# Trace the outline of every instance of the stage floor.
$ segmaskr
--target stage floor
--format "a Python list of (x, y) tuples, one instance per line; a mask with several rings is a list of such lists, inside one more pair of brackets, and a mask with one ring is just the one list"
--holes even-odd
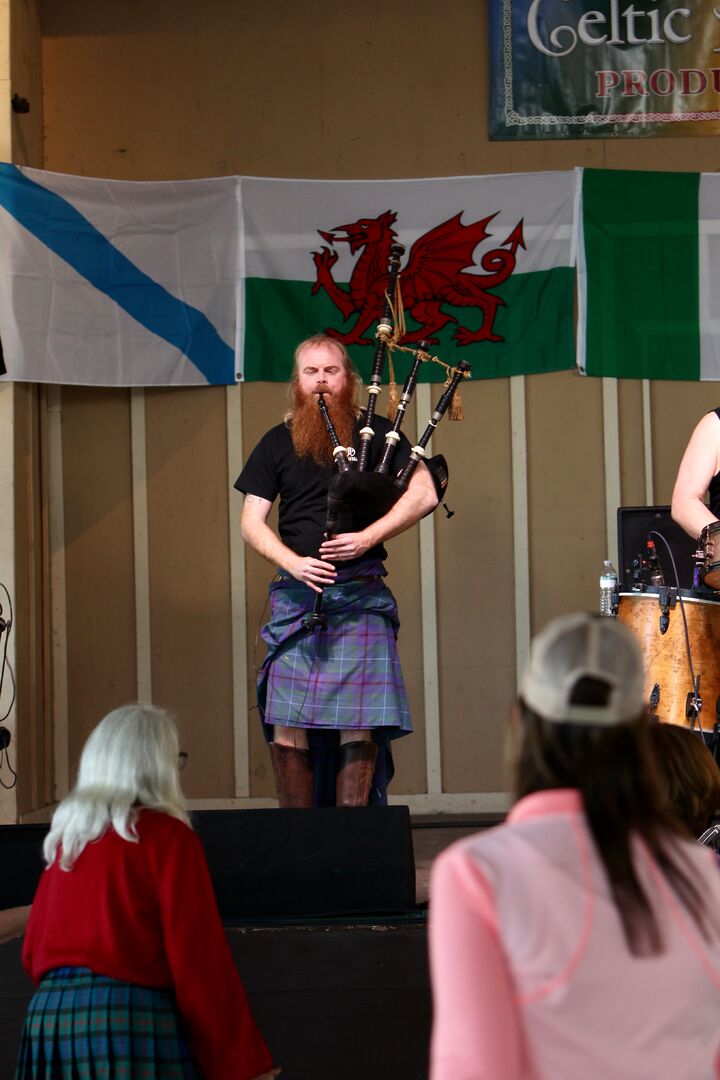
[(453, 843), (485, 828), (498, 824), (504, 817), (499, 814), (477, 814), (475, 815), (418, 815), (412, 817), (411, 824), (416, 873), (416, 901), (418, 905), (426, 904), (428, 900), (430, 873), (432, 862), (439, 853)]

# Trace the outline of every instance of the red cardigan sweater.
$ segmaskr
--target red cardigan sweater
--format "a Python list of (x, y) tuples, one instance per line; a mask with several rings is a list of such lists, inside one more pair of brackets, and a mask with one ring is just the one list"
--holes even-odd
[(232, 960), (218, 912), (205, 856), (197, 835), (183, 823), (163, 813), (143, 809), (137, 823), (138, 843), (128, 842), (110, 828), (98, 841), (88, 844), (69, 872), (61, 870), (57, 860), (43, 873), (30, 914), (23, 950), (23, 964), (36, 983), (50, 970), (65, 966), (88, 967), (94, 972), (139, 985), (172, 989), (187, 1027), (191, 1051), (208, 1080), (248, 1080), (272, 1068), (272, 1058), (251, 1016), (243, 985)]

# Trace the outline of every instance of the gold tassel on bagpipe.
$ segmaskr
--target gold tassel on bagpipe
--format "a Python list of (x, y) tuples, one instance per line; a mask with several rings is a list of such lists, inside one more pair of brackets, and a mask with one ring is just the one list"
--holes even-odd
[[(451, 421), (462, 421), (465, 419), (464, 410), (459, 387), (455, 391), (448, 410), (448, 419)], [(449, 386), (452, 374), (448, 373), (448, 378), (446, 379), (445, 386)]]
[(390, 381), (389, 382), (389, 389), (387, 413), (387, 417), (390, 422), (394, 422), (397, 415), (399, 403), (399, 397), (397, 385), (395, 378), (392, 357), (388, 356)]
[[(379, 325), (375, 335), (385, 343), (389, 366), (389, 392), (387, 417), (393, 423), (397, 415), (399, 399), (392, 358), (392, 351), (397, 350), (410, 353), (424, 362), (430, 361), (440, 365), (446, 369), (445, 389), (449, 386), (453, 378), (460, 369), (447, 364), (439, 358), (420, 348), (416, 349), (399, 343), (406, 334), (406, 325), (399, 273), (396, 280), (394, 301), (386, 292), (385, 298), (390, 307), (393, 329), (389, 330), (387, 324)], [(448, 409), (448, 419), (452, 421), (461, 421), (465, 419), (463, 405), (458, 384)], [(470, 370), (462, 372), (462, 378), (471, 378)]]

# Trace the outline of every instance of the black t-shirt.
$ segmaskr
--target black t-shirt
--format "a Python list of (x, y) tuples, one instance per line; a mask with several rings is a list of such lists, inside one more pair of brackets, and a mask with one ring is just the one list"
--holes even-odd
[[(234, 486), (239, 491), (273, 501), (280, 497), (278, 527), (281, 540), (294, 552), (303, 556), (316, 556), (323, 538), (327, 512), (327, 496), (329, 483), (337, 473), (337, 468), (319, 466), (309, 459), (301, 459), (295, 454), (289, 428), (285, 422), (269, 430), (252, 452)], [(382, 455), (386, 433), (392, 426), (386, 418), (376, 415), (373, 424), (375, 433), (369, 448), (368, 469), (373, 469)], [(391, 474), (395, 476), (409, 460), (411, 446), (402, 433), (391, 464)], [(362, 558), (386, 558), (386, 552), (382, 545), (375, 545)], [(356, 424), (354, 446), (359, 449), (359, 431), (366, 421), (361, 417)]]

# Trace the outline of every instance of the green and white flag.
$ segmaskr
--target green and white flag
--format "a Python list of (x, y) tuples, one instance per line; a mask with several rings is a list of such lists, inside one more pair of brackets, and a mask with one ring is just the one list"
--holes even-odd
[[(574, 366), (573, 319), (573, 227), (577, 174), (569, 171), (477, 177), (381, 181), (320, 181), (241, 178), (244, 268), (244, 379), (249, 380), (287, 380), (296, 343), (311, 334), (325, 330), (345, 343), (364, 377), (370, 372), (374, 350), (374, 331), (382, 305), (390, 246), (395, 238), (406, 247), (401, 282), (410, 341), (430, 340), (430, 350), (451, 365), (464, 358), (471, 363), (473, 379), (566, 369)], [(444, 379), (444, 370), (436, 365), (424, 365), (424, 378)], [(399, 359), (397, 377), (401, 382), (408, 368)]]
[(578, 365), (587, 375), (674, 380), (720, 380), (720, 291), (717, 286), (720, 270), (720, 176), (713, 174), (584, 170), (582, 182), (578, 268), (579, 319), (578, 324)]

